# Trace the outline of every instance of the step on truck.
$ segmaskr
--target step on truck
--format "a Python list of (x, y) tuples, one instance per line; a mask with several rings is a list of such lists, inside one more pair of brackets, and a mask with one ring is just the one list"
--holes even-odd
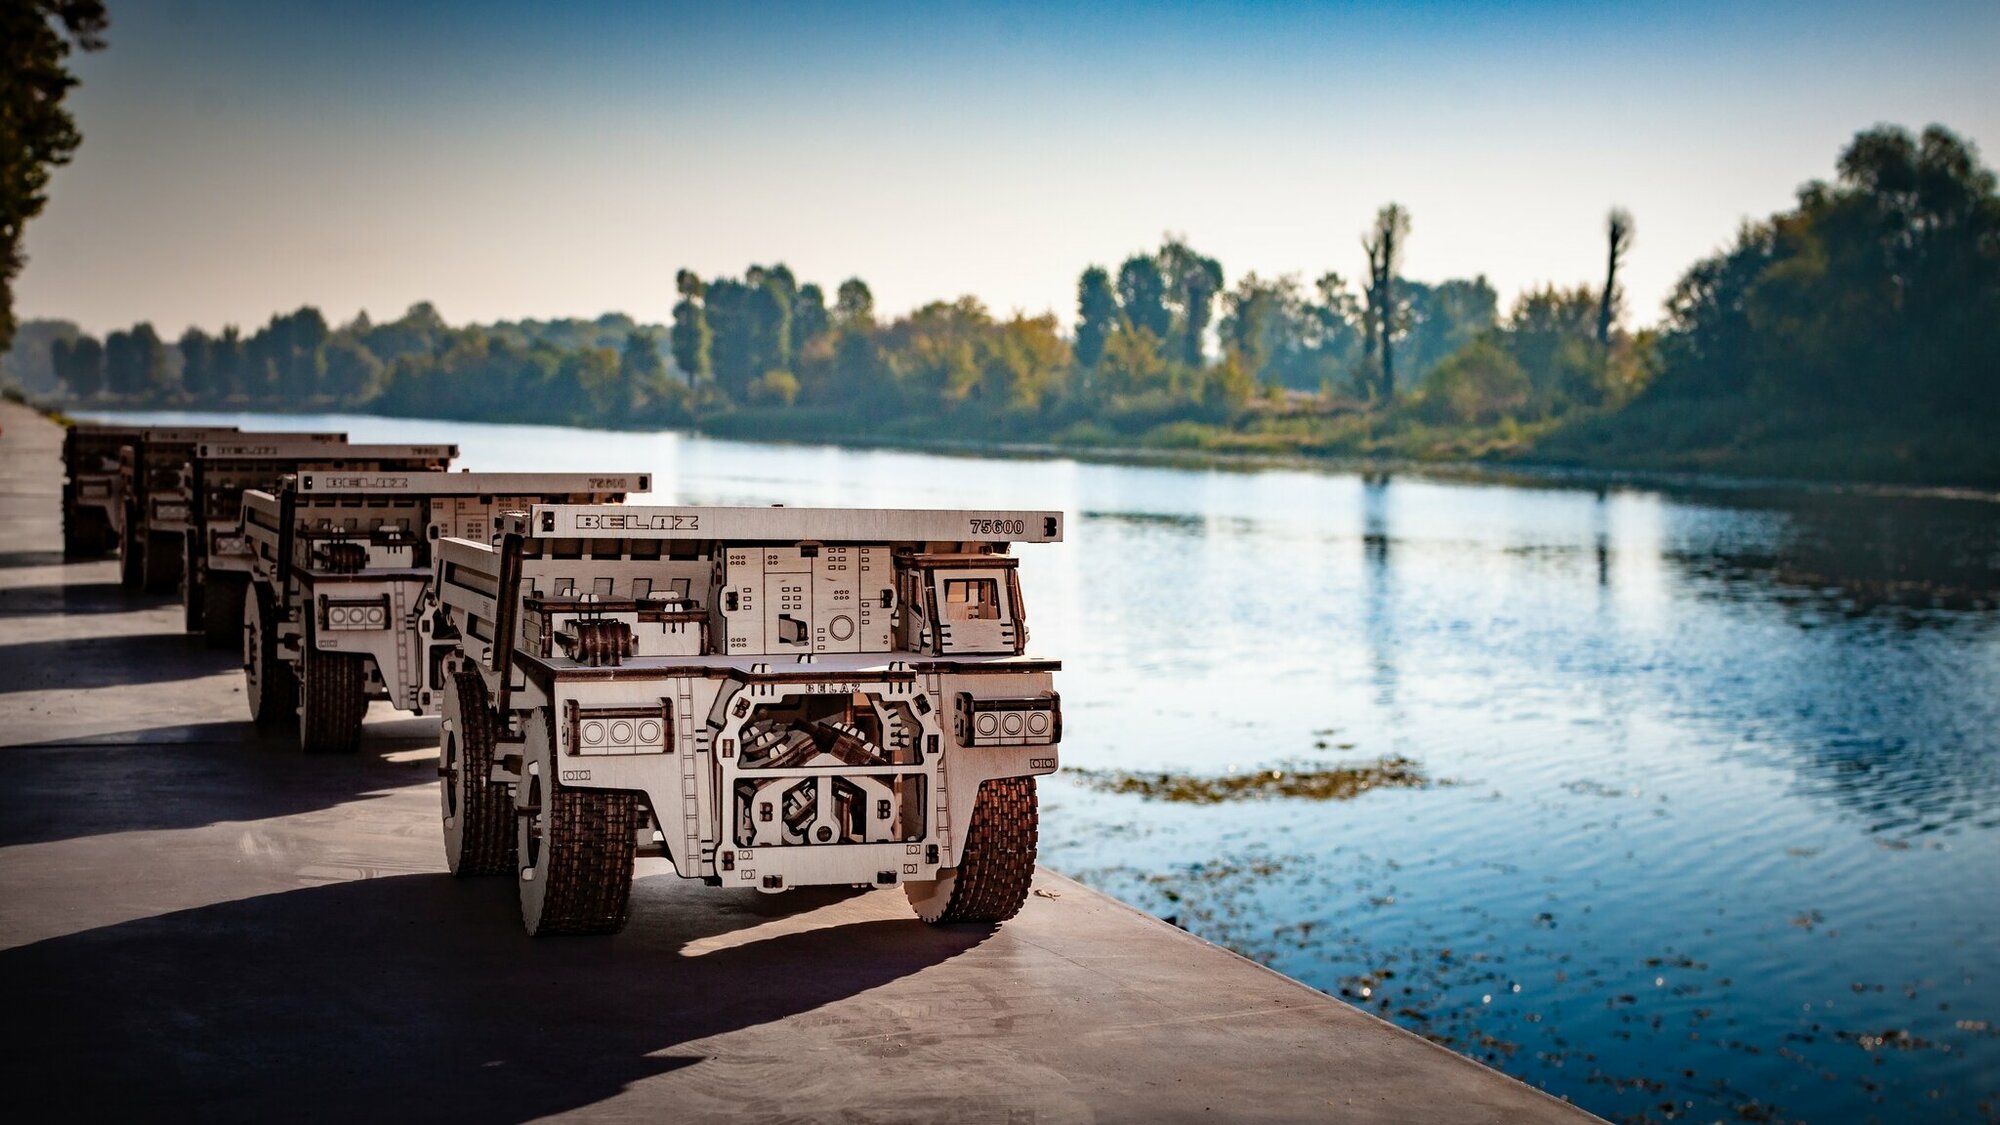
[(255, 435), (241, 435), (236, 439), (199, 442), (189, 466), (191, 527), (186, 540), (182, 596), (186, 630), (203, 634), (209, 648), (225, 649), (243, 644), (243, 609), (252, 571), (248, 544), (240, 534), (241, 498), (247, 489), (279, 489), (285, 477), (308, 470), (435, 472), (445, 470), (457, 456), (456, 445), (358, 445), (291, 438), (267, 440)]
[(902, 886), (919, 917), (931, 922), (1003, 922), (1024, 904), (1034, 869), (1037, 827), (1036, 776), (1055, 771), (1062, 723), (1052, 660), (1032, 657), (1012, 544), (1060, 541), (1061, 512), (543, 506), (510, 517), (496, 541), (444, 538), (437, 551), (438, 597), (459, 644), (448, 660), (441, 772), (442, 816), (449, 868), (458, 876), (514, 874), (525, 928), (533, 935), (614, 933), (624, 927), (636, 854), (663, 855), (683, 877), (771, 892), (812, 885)]
[(249, 547), (251, 583), (245, 594), (245, 688), (254, 721), (267, 726), (296, 721), (301, 748), (310, 753), (347, 753), (357, 749), (368, 702), (378, 698), (416, 716), (439, 713), (446, 655), (456, 649), (456, 637), (441, 622), (432, 593), (435, 545), (444, 538), (491, 539), (497, 514), (542, 503), (609, 504), (651, 487), (648, 473), (568, 474), (339, 471), (301, 471), (272, 492), (252, 489), (243, 494), (239, 534)]
[[(121, 459), (122, 450), (154, 427), (117, 424), (76, 423), (66, 428), (63, 443), (64, 481), (61, 507), (65, 558), (91, 558), (122, 547), (126, 505)], [(220, 428), (210, 431), (218, 434), (233, 432), (233, 428)]]
[(127, 589), (155, 593), (177, 592), (185, 574), (186, 541), (192, 526), (190, 463), (198, 443), (243, 437), (264, 441), (286, 440), (344, 444), (345, 433), (243, 433), (235, 427), (142, 427), (119, 451), (120, 496), (123, 510), (119, 547), (121, 582)]

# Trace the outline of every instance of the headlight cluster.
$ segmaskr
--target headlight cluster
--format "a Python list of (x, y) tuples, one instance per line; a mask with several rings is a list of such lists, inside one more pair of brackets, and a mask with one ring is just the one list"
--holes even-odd
[(322, 599), (324, 626), (330, 630), (383, 629), (389, 625), (388, 597), (384, 596), (376, 599), (360, 600), (340, 600)]
[(975, 700), (969, 693), (959, 693), (956, 700), (957, 733), (960, 744), (969, 746), (1048, 745), (1059, 741), (1061, 728), (1058, 696), (1054, 692), (1040, 698)]
[(584, 755), (618, 755), (664, 753), (671, 747), (665, 709), (661, 707), (581, 708), (572, 702), (567, 705), (570, 727), (570, 753)]

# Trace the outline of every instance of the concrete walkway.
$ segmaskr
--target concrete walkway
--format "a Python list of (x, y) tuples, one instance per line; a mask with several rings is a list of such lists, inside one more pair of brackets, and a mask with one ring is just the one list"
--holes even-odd
[(0, 403), (0, 983), (9, 1033), (0, 1060), (12, 1120), (527, 1120), (556, 1114), (589, 1119), (1023, 1122), (1209, 1120), (1520, 1122), (1594, 1121), (1571, 1107), (1046, 871), (1021, 917), (999, 928), (931, 928), (914, 920), (901, 894), (799, 891), (774, 897), (683, 882), (656, 860), (641, 860), (630, 927), (616, 938), (531, 941), (521, 933), (510, 880), (457, 881), (444, 874), (435, 797), (436, 725), (376, 707), (359, 757), (304, 758), (289, 741), (259, 740), (248, 723), (236, 661), (181, 636), (178, 606), (123, 593), (113, 560), (63, 564), (58, 529), (60, 430), (14, 403)]

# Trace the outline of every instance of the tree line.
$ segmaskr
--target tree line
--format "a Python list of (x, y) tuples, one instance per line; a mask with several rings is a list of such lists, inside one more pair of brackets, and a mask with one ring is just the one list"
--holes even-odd
[(1992, 418), (2000, 397), (2000, 222), (1993, 177), (1968, 143), (1936, 125), (1917, 136), (1890, 126), (1864, 131), (1839, 155), (1837, 179), (1805, 186), (1795, 209), (1746, 225), (1726, 251), (1695, 264), (1676, 286), (1659, 330), (1623, 331), (1622, 267), (1634, 244), (1634, 217), (1615, 207), (1603, 219), (1599, 278), (1524, 291), (1505, 310), (1485, 277), (1419, 281), (1402, 273), (1403, 252), (1422, 227), (1403, 206), (1385, 205), (1357, 236), (1358, 283), (1331, 269), (1316, 277), (1241, 275), (1231, 285), (1222, 264), (1181, 238), (1078, 273), (1074, 326), (1066, 333), (1053, 315), (997, 315), (974, 298), (940, 301), (885, 319), (860, 277), (824, 289), (779, 264), (751, 266), (737, 277), (677, 273), (669, 324), (641, 324), (628, 317), (452, 326), (428, 303), (380, 325), (363, 316), (336, 328), (307, 306), (252, 331), (190, 329), (169, 347), (144, 323), (97, 340), (73, 331), (55, 333), (49, 364), (73, 399), (198, 406), (354, 409), (396, 414), (643, 427), (690, 426), (747, 436), (1000, 439), (1423, 456), (1537, 455), (1603, 462), (1680, 449), (1696, 467), (1758, 444), (1776, 417), (1900, 418), (1911, 435), (1967, 417)]

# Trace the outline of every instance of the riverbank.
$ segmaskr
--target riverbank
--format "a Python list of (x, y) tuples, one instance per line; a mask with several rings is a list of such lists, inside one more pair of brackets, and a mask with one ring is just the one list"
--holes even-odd
[[(980, 440), (935, 434), (868, 433), (845, 431), (803, 433), (787, 430), (764, 432), (745, 426), (739, 413), (730, 424), (713, 423), (677, 429), (612, 428), (604, 432), (669, 432), (784, 445), (923, 452), (947, 455), (1010, 458), (1065, 458), (1092, 463), (1249, 472), (1276, 470), (1353, 473), (1371, 477), (1409, 475), (1436, 480), (1531, 487), (1664, 489), (1680, 492), (1745, 493), (1765, 490), (2000, 503), (2000, 482), (1991, 487), (1935, 485), (1793, 476), (1778, 472), (1730, 472), (1723, 468), (1623, 467), (1604, 453), (1577, 452), (1568, 460), (1537, 461), (1526, 456), (1503, 459), (1428, 458), (1382, 455), (1358, 456), (1300, 448), (1287, 452), (1094, 442)], [(209, 416), (240, 411), (94, 404), (41, 405), (44, 411), (59, 418), (69, 413), (88, 418), (188, 413)], [(241, 413), (263, 416), (331, 412), (409, 421), (405, 415), (344, 410), (322, 405), (287, 411), (246, 407)], [(505, 419), (502, 424), (570, 426), (569, 422), (540, 419)], [(490, 420), (439, 418), (439, 422)]]

